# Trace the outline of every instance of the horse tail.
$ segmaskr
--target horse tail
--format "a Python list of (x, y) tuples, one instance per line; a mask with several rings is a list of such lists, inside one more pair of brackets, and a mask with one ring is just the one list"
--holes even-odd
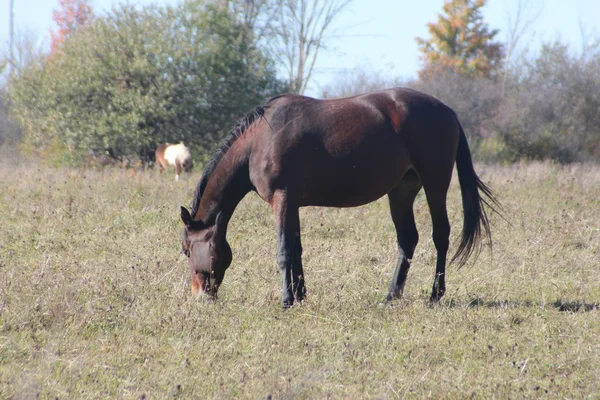
[(501, 207), (492, 190), (480, 180), (474, 169), (471, 154), (464, 131), (457, 119), (460, 132), (456, 160), (457, 171), (461, 190), (463, 206), (463, 224), (462, 237), (458, 248), (451, 261), (459, 260), (459, 267), (464, 265), (473, 252), (478, 256), (482, 246), (482, 234), (488, 238), (491, 247), (492, 241), (489, 221), (485, 207), (498, 214)]

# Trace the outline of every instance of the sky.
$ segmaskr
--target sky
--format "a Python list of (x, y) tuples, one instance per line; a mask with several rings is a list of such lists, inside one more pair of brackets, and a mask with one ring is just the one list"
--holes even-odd
[[(414, 78), (420, 67), (418, 48), (414, 37), (428, 38), (427, 23), (436, 21), (445, 0), (355, 0), (340, 14), (332, 27), (327, 44), (327, 50), (320, 53), (316, 64), (315, 73), (306, 94), (318, 95), (323, 87), (329, 84), (342, 74), (359, 69), (389, 77)], [(483, 10), (484, 21), (492, 28), (501, 30), (496, 38), (500, 41), (505, 41), (510, 17), (514, 20), (519, 2), (527, 5), (523, 20), (529, 22), (520, 42), (522, 49), (528, 49), (528, 54), (535, 54), (541, 43), (558, 40), (569, 44), (575, 53), (581, 51), (584, 38), (600, 37), (598, 22), (600, 14), (600, 0), (489, 0)], [(32, 36), (47, 44), (50, 30), (53, 26), (52, 10), (58, 8), (59, 0), (14, 0), (15, 30)], [(9, 0), (0, 0), (0, 50), (8, 49), (9, 31)], [(110, 10), (113, 4), (124, 2), (121, 0), (91, 0), (91, 5), (97, 14)], [(175, 4), (182, 0), (129, 0), (130, 4)]]

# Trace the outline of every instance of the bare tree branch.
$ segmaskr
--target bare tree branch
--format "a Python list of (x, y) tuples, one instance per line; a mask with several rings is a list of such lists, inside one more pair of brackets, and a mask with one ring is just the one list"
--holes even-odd
[(580, 56), (582, 62), (588, 62), (591, 55), (597, 55), (597, 50), (600, 45), (600, 41), (598, 39), (598, 35), (593, 30), (591, 33), (584, 23), (580, 15), (578, 24), (580, 33), (581, 45), (581, 58)]
[(277, 4), (279, 9), (278, 18), (275, 22), (275, 33), (281, 44), (280, 50), (276, 53), (277, 57), (286, 67), (292, 91), (298, 93), (303, 93), (311, 79), (319, 52), (325, 46), (326, 38), (325, 34), (335, 19), (353, 0), (274, 0)]
[(517, 0), (517, 6), (514, 14), (507, 13), (507, 35), (506, 50), (504, 66), (504, 74), (502, 88), (502, 93), (504, 93), (507, 79), (511, 69), (514, 54), (524, 34), (530, 29), (541, 14), (543, 10), (543, 5), (536, 11), (532, 11), (532, 6), (529, 0)]
[(314, 71), (319, 52), (326, 47), (326, 42), (338, 36), (325, 34), (331, 30), (332, 23), (353, 0), (217, 0), (223, 5), (229, 8), (239, 19), (246, 26), (253, 32), (254, 40), (269, 52), (271, 56), (285, 68), (291, 92), (302, 93), (306, 90)]

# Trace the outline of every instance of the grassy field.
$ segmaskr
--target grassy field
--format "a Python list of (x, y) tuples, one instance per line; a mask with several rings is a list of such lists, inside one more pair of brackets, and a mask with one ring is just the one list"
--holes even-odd
[[(428, 210), (422, 193), (416, 201), (416, 216), (421, 238), (405, 290), (405, 298), (391, 305), (382, 303), (398, 256), (386, 199), (356, 209), (302, 209), (301, 216), (308, 297), (304, 303), (285, 312), (281, 310), (274, 219), (268, 206), (251, 193), (238, 207), (227, 234), (235, 256), (215, 303), (191, 300), (186, 258), (180, 248), (179, 205), (189, 205), (199, 171), (187, 182), (174, 183), (172, 173), (158, 178), (153, 171), (138, 173), (128, 170), (93, 171), (52, 169), (21, 164), (17, 168), (0, 165), (0, 398), (219, 398), (279, 399), (436, 398), (600, 398), (600, 167), (539, 164), (493, 167), (478, 166), (479, 175), (495, 189), (512, 226), (493, 215), (493, 251), (487, 245), (478, 260), (459, 269), (450, 264), (447, 294), (438, 306), (430, 307), (428, 303), (434, 271), (435, 256)], [(449, 200), (454, 250), (463, 215), (455, 178)]]

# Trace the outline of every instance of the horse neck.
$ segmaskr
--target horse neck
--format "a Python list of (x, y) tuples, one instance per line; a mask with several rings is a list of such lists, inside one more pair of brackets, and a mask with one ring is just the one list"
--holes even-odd
[(223, 213), (224, 221), (227, 224), (236, 207), (248, 192), (252, 190), (252, 185), (249, 175), (249, 146), (245, 143), (245, 140), (239, 139), (224, 155), (211, 175), (201, 199), (197, 214), (199, 218), (209, 225), (215, 222), (218, 212)]

